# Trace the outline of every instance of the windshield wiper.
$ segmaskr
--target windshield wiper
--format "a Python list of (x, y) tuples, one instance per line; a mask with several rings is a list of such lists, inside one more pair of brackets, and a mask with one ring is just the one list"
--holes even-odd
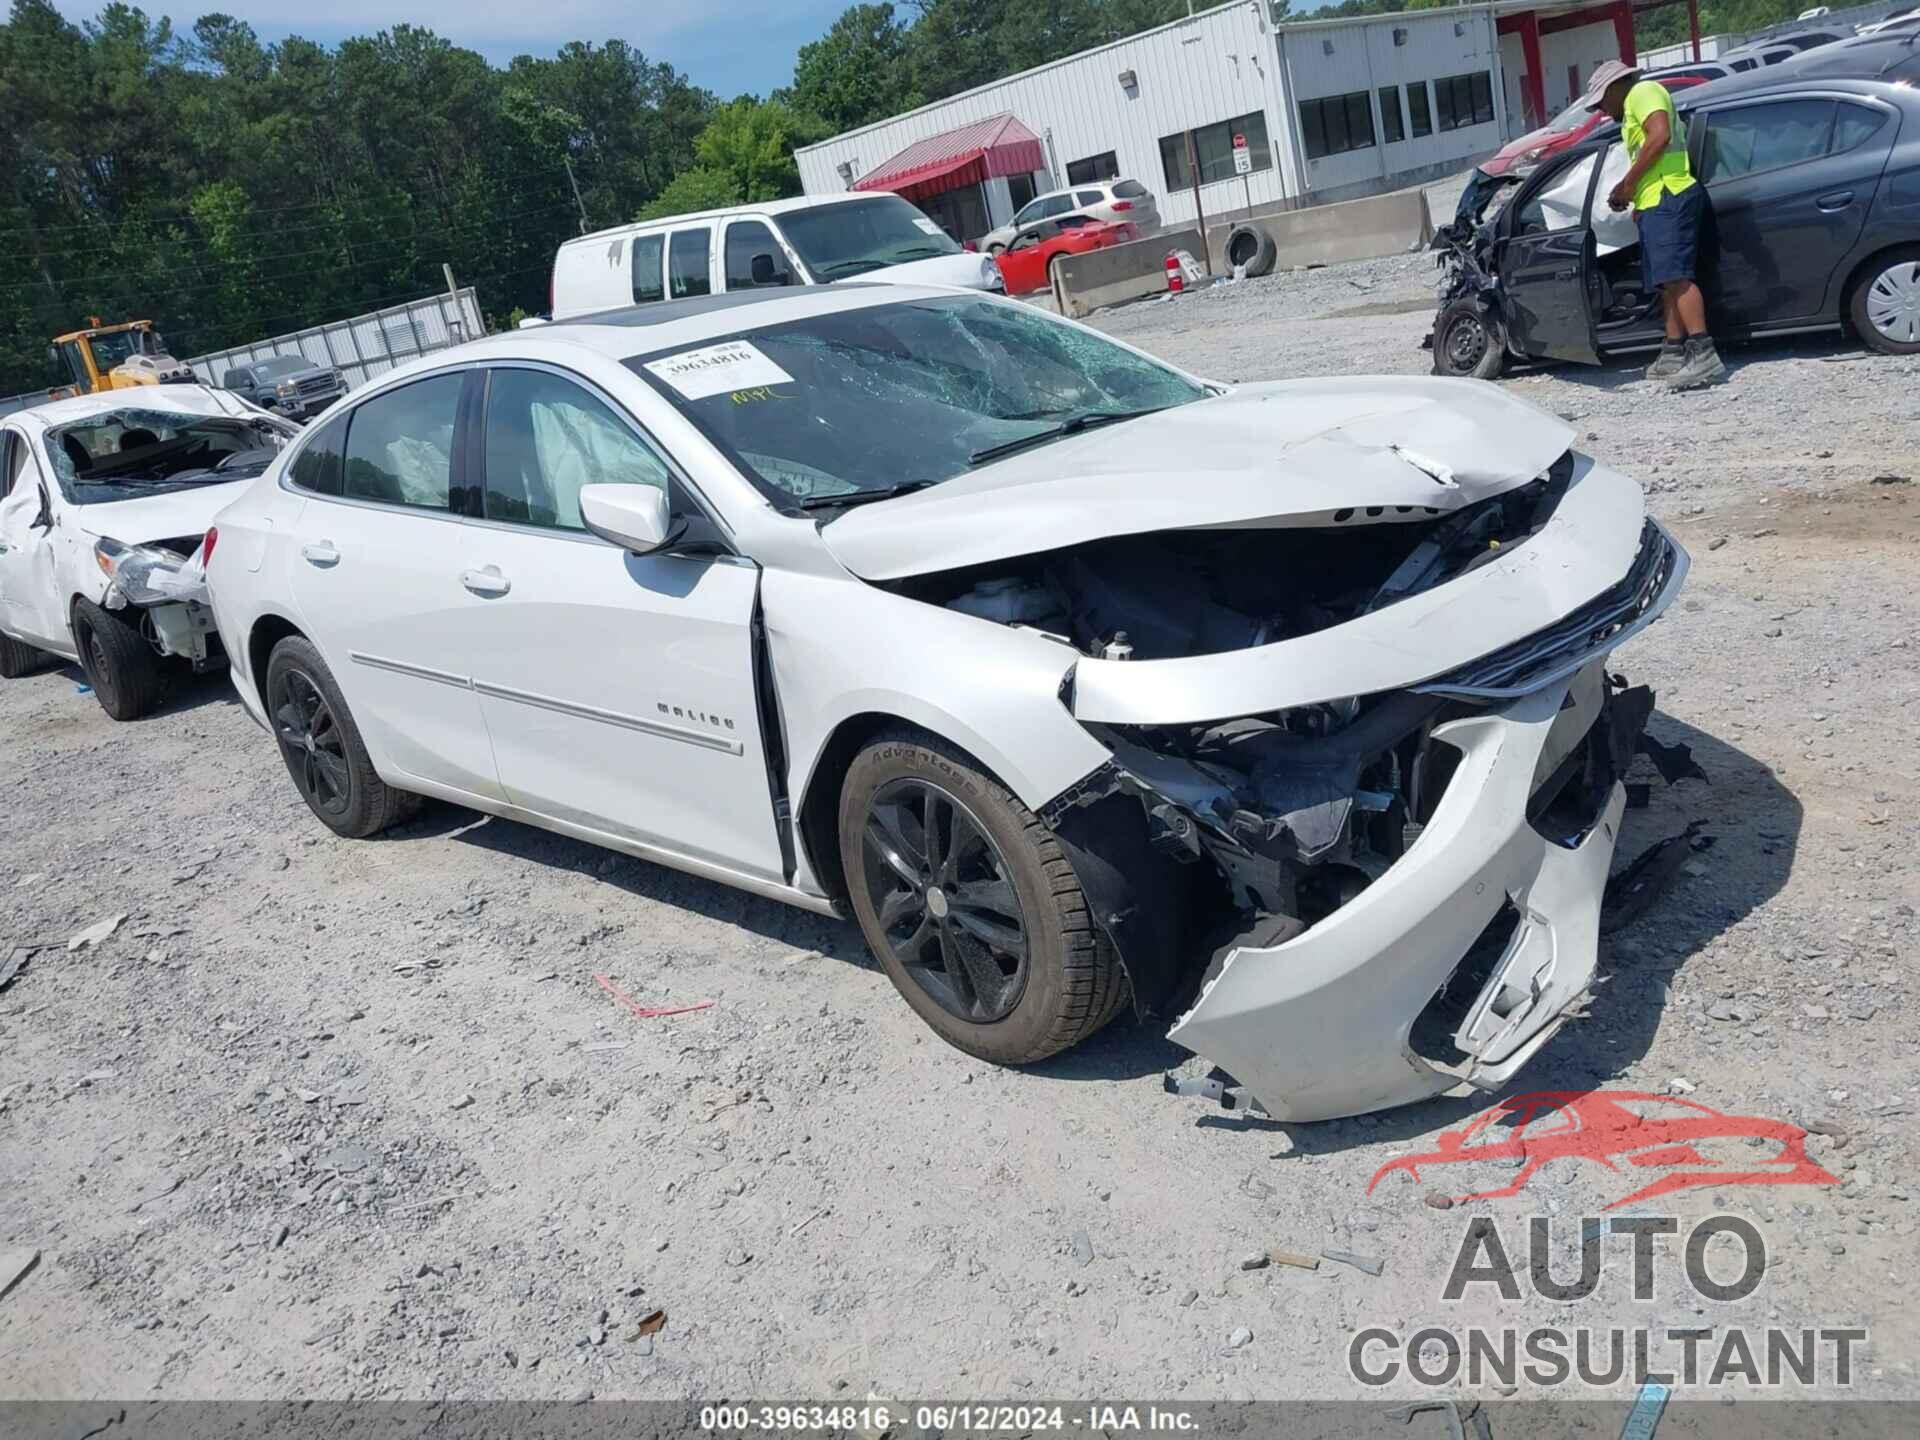
[(887, 262), (863, 259), (838, 262), (830, 266), (819, 267), (819, 274), (831, 277), (864, 273), (883, 268)]
[(856, 505), (887, 499), (929, 488), (939, 482), (923, 479), (902, 482), (890, 486), (829, 495), (815, 495), (802, 498), (794, 502), (797, 508), (804, 510)]
[[(976, 465), (1100, 426), (1156, 413), (1171, 407), (1154, 406), (1137, 410), (1113, 412), (1093, 411), (1073, 415), (1058, 424), (971, 453), (968, 463)], [(1041, 418), (1036, 416), (996, 417), (997, 418)]]

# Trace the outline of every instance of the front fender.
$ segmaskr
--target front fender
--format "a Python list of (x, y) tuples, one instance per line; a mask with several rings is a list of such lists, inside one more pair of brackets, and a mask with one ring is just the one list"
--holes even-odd
[(839, 726), (860, 715), (890, 715), (928, 730), (969, 752), (1033, 811), (1106, 762), (1109, 752), (1075, 721), (1061, 700), (1061, 686), (1079, 656), (1058, 641), (896, 595), (854, 579), (769, 569), (762, 578), (762, 602), (775, 694), (786, 743), (788, 793), (797, 809), (804, 804), (829, 741)]

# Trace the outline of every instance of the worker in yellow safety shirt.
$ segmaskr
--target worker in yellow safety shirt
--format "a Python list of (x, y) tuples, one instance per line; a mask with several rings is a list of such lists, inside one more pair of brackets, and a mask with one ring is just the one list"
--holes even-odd
[(1666, 88), (1622, 61), (1606, 61), (1594, 70), (1585, 98), (1586, 108), (1601, 111), (1620, 123), (1630, 163), (1626, 176), (1609, 192), (1608, 203), (1615, 212), (1631, 206), (1638, 229), (1645, 283), (1660, 292), (1666, 337), (1660, 354), (1646, 375), (1675, 389), (1689, 389), (1720, 381), (1727, 373), (1708, 331), (1704, 298), (1695, 278), (1707, 202), (1704, 190), (1690, 169), (1685, 132)]

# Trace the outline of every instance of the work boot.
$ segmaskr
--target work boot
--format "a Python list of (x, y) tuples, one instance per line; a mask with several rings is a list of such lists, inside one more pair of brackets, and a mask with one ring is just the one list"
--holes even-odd
[(1668, 387), (1676, 391), (1707, 386), (1725, 378), (1726, 370), (1710, 336), (1703, 335), (1686, 339), (1683, 364), (1667, 381)]
[(1651, 381), (1669, 380), (1682, 369), (1686, 358), (1686, 346), (1683, 340), (1669, 338), (1663, 344), (1658, 356), (1645, 372), (1646, 378)]

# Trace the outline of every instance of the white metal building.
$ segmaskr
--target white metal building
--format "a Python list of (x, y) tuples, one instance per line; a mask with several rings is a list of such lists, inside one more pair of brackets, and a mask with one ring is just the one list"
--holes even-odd
[[(1199, 161), (1199, 203), (1209, 217), (1244, 209), (1272, 210), (1367, 194), (1452, 172), (1539, 124), (1565, 105), (1566, 88), (1603, 59), (1619, 57), (1622, 16), (1631, 57), (1630, 0), (1523, 0), (1341, 20), (1271, 22), (1265, 0), (1237, 0), (1161, 27), (1053, 62), (796, 151), (801, 180), (809, 195), (859, 188), (896, 190), (912, 198), (963, 241), (1005, 222), (1037, 192), (1118, 176), (1138, 179), (1156, 194), (1163, 223), (1175, 227), (1196, 218), (1188, 145)], [(1028, 173), (1018, 160), (967, 140), (1003, 129), (1040, 138), (1045, 167)], [(1244, 135), (1252, 171), (1240, 177), (1233, 161), (1233, 136)], [(1017, 126), (988, 125), (1009, 116)]]

